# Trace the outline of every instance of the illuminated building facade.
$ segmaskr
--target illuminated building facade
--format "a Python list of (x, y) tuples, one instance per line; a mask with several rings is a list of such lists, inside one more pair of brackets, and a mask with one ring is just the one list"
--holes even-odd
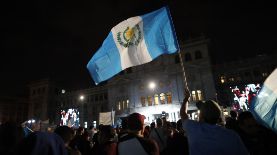
[[(33, 118), (37, 118), (43, 120), (48, 119), (55, 124), (60, 124), (61, 120), (61, 111), (77, 110), (79, 113), (77, 122), (81, 125), (91, 126), (95, 120), (99, 124), (99, 113), (104, 112), (115, 111), (115, 123), (121, 117), (126, 117), (129, 113), (138, 112), (146, 116), (146, 122), (150, 123), (158, 117), (165, 116), (171, 121), (176, 121), (180, 118), (179, 111), (184, 96), (183, 87), (184, 85), (183, 74), (178, 53), (170, 55), (163, 55), (151, 62), (138, 66), (126, 69), (105, 83), (92, 88), (73, 91), (64, 90), (49, 80), (44, 80), (36, 81), (29, 85), (30, 90), (29, 111), (28, 119)], [(182, 59), (184, 63), (188, 85), (191, 92), (190, 104), (188, 108), (189, 112), (197, 111), (195, 103), (200, 100), (214, 99), (222, 105), (230, 106), (233, 101), (231, 87), (253, 83), (262, 83), (266, 78), (277, 66), (277, 55), (275, 54), (269, 56), (263, 55), (256, 57), (212, 66), (209, 54), (209, 40), (204, 37), (180, 43)]]
[[(61, 120), (64, 124), (63, 118), (69, 118), (64, 121), (73, 123), (67, 115), (67, 111), (77, 113), (78, 117), (77, 121), (80, 125), (89, 126), (93, 124), (93, 120), (98, 122), (100, 112), (104, 112), (115, 111), (115, 124), (120, 117), (124, 117), (133, 112), (138, 112), (146, 116), (146, 122), (150, 123), (158, 117), (165, 116), (171, 121), (176, 121), (180, 118), (179, 110), (184, 97), (183, 85), (184, 86), (183, 74), (178, 53), (169, 55), (163, 55), (151, 62), (138, 66), (126, 69), (111, 79), (105, 84), (87, 89), (72, 91), (63, 90), (60, 88), (51, 86), (49, 81), (36, 82), (30, 85), (31, 100), (29, 118), (34, 116), (45, 119), (50, 118), (50, 122), (55, 122), (55, 124), (60, 124)], [(211, 60), (209, 54), (209, 40), (203, 37), (180, 43), (181, 53), (185, 68), (188, 85), (192, 95), (188, 110), (192, 111), (196, 109), (195, 103), (200, 100), (216, 99), (215, 85), (212, 70)]]
[[(133, 112), (138, 112), (146, 116), (146, 122), (150, 123), (158, 117), (165, 115), (169, 121), (177, 121), (180, 117), (179, 110), (184, 97), (183, 87), (184, 85), (183, 74), (178, 53), (170, 55), (163, 55), (151, 62), (146, 64), (130, 68), (108, 81), (108, 95), (110, 109), (114, 109), (116, 112), (116, 117), (124, 117)], [(181, 43), (181, 53), (185, 68), (188, 85), (192, 95), (188, 110), (196, 110), (195, 102), (199, 100), (216, 99), (216, 95), (213, 75), (211, 61), (209, 54), (209, 40), (204, 38), (199, 38), (197, 39)]]

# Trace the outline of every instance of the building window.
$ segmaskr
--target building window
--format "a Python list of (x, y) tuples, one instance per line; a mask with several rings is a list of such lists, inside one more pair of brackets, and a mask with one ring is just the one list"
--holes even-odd
[(176, 55), (175, 58), (175, 64), (179, 64), (180, 62), (180, 60), (179, 55)]
[(160, 97), (161, 104), (165, 104), (165, 95), (166, 94), (162, 93), (161, 92)]
[(265, 72), (263, 73), (262, 74), (263, 77), (267, 77), (268, 75), (269, 74)]
[(140, 90), (144, 90), (144, 85), (142, 83), (139, 87)]
[(156, 94), (154, 96), (154, 104), (157, 105), (159, 104), (159, 96), (160, 95)]
[(141, 104), (143, 107), (146, 106), (145, 101), (145, 97), (141, 97)]
[(195, 101), (196, 101), (196, 95), (195, 91), (192, 91), (192, 100)]
[(101, 107), (101, 112), (104, 112), (105, 110), (105, 108), (103, 104)]
[(121, 105), (120, 100), (117, 104), (117, 109), (120, 110), (121, 110)]
[(104, 96), (102, 95), (104, 94), (100, 94), (99, 97), (99, 101), (103, 101)]
[(94, 102), (94, 98), (95, 99), (93, 95), (90, 95), (90, 98), (91, 102)]
[(123, 111), (126, 107), (125, 106), (125, 101), (122, 101), (122, 109)]
[(126, 108), (129, 108), (129, 100), (127, 98), (126, 103)]
[(166, 85), (162, 82), (159, 82), (159, 87), (162, 88)]
[(241, 81), (242, 80), (240, 76), (237, 76), (236, 79), (237, 81)]
[(104, 95), (104, 99), (107, 100), (108, 96), (108, 94), (106, 92)]
[(234, 77), (230, 77), (229, 80), (230, 82), (234, 82), (235, 81)]
[(152, 96), (148, 96), (147, 98), (148, 104), (148, 106), (152, 106)]
[(197, 94), (198, 100), (203, 100), (202, 94), (201, 90), (197, 90)]
[(226, 77), (224, 76), (220, 76), (220, 81), (222, 84), (226, 82)]
[(191, 61), (192, 60), (191, 55), (190, 53), (186, 53), (185, 56), (185, 61)]
[(167, 104), (172, 104), (172, 95), (169, 91), (167, 94)]
[(195, 59), (201, 59), (202, 57), (202, 55), (201, 50), (200, 52), (199, 50), (195, 52)]

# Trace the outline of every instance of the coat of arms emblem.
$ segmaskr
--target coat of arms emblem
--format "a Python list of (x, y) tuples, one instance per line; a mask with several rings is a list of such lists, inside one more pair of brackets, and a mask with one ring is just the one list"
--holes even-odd
[(122, 32), (118, 32), (117, 35), (117, 40), (120, 45), (126, 48), (128, 48), (130, 46), (135, 46), (133, 45), (137, 46), (139, 43), (141, 39), (141, 31), (139, 26), (138, 24), (133, 27), (132, 28), (128, 27)]

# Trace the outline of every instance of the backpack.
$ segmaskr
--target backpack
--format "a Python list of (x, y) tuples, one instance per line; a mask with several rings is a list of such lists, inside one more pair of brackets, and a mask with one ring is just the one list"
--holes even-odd
[(151, 149), (149, 145), (147, 144), (147, 140), (145, 138), (137, 136), (138, 135), (128, 134), (129, 135), (125, 136), (124, 137), (119, 139), (117, 143), (117, 155), (119, 155), (118, 149), (119, 143), (135, 138), (138, 140), (145, 152), (149, 155), (151, 155)]

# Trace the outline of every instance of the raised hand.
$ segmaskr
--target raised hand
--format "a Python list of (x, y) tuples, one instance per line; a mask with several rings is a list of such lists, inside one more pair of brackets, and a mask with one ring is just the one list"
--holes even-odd
[(185, 100), (188, 101), (191, 95), (189, 90), (190, 89), (186, 88), (184, 90), (184, 102)]

